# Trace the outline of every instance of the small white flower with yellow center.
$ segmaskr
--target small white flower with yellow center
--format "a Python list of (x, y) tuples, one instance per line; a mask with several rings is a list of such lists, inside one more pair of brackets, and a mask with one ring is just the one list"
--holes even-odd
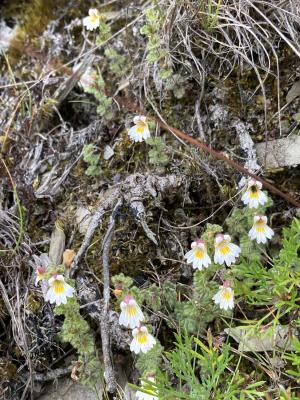
[(83, 19), (83, 24), (86, 28), (86, 29), (91, 31), (98, 28), (100, 24), (101, 16), (101, 15), (97, 9), (89, 9), (89, 15)]
[(255, 217), (254, 215), (254, 223), (251, 229), (250, 230), (248, 235), (251, 240), (256, 240), (258, 244), (259, 243), (266, 243), (267, 239), (271, 239), (274, 234), (274, 232), (267, 224), (267, 217), (265, 216), (256, 215)]
[(213, 301), (217, 304), (218, 304), (220, 308), (226, 310), (235, 308), (234, 307), (234, 292), (230, 286), (230, 282), (226, 281), (225, 281), (223, 285), (219, 286), (219, 290), (213, 297)]
[(191, 245), (191, 250), (186, 253), (184, 257), (189, 265), (191, 262), (194, 269), (202, 270), (203, 268), (207, 268), (211, 262), (211, 260), (207, 253), (207, 249), (204, 241), (202, 240), (195, 240)]
[[(136, 393), (136, 399), (139, 400), (158, 400), (156, 393), (151, 390), (148, 390), (145, 388), (149, 393), (146, 393), (138, 391)], [(147, 380), (154, 383), (155, 382), (155, 378), (153, 376), (149, 376), (148, 375)], [(141, 386), (143, 390), (145, 385), (145, 383), (142, 379), (141, 382)]]
[(141, 322), (145, 320), (145, 318), (140, 308), (133, 297), (128, 295), (129, 296), (125, 296), (123, 301), (121, 302), (120, 306), (122, 311), (121, 312), (119, 319), (119, 324), (132, 329), (140, 325), (140, 321)]
[(147, 118), (144, 116), (137, 116), (135, 117), (134, 117), (133, 121), (135, 125), (128, 130), (128, 134), (131, 140), (135, 142), (141, 142), (146, 139), (150, 137), (150, 133), (147, 121)]
[(56, 303), (56, 305), (65, 304), (67, 303), (67, 298), (69, 297), (73, 297), (73, 295), (75, 291), (70, 285), (66, 283), (64, 278), (63, 275), (54, 274), (49, 280), (48, 282), (49, 286), (48, 290), (46, 294), (46, 301), (50, 301), (51, 304)]
[(245, 205), (249, 205), (249, 208), (258, 208), (259, 205), (264, 205), (267, 201), (267, 197), (265, 193), (261, 190), (262, 188), (262, 183), (253, 179), (252, 179), (248, 182), (248, 186), (246, 191), (243, 195), (241, 199)]
[(218, 234), (215, 239), (215, 247), (214, 262), (218, 264), (222, 264), (225, 262), (226, 265), (229, 266), (233, 263), (234, 263), (236, 259), (239, 255), (241, 251), (240, 247), (232, 243), (231, 242), (231, 238), (229, 235), (225, 234)]
[(37, 286), (38, 282), (39, 282), (44, 279), (45, 274), (46, 270), (44, 267), (40, 266), (39, 265), (36, 269), (36, 273), (35, 286)]
[(156, 341), (154, 337), (149, 333), (147, 327), (145, 326), (140, 326), (140, 327), (133, 329), (132, 333), (133, 337), (133, 339), (130, 345), (130, 350), (135, 353), (137, 354), (141, 352), (143, 353), (147, 353), (156, 343)]

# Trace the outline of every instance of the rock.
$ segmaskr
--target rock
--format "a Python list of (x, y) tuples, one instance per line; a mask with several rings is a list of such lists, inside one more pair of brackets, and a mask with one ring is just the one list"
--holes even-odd
[(91, 222), (92, 216), (91, 212), (86, 208), (82, 206), (80, 206), (76, 211), (76, 216), (75, 216), (79, 231), (81, 234), (85, 234)]
[(286, 100), (288, 104), (289, 103), (291, 102), (300, 95), (300, 80), (299, 80), (295, 82), (289, 91), (286, 96)]
[(47, 393), (39, 397), (37, 400), (97, 400), (101, 400), (103, 397), (103, 392), (99, 384), (96, 390), (90, 388), (79, 383), (75, 382), (69, 378), (64, 378), (58, 380), (57, 384), (47, 385), (46, 391)]
[[(270, 169), (283, 167), (292, 166), (300, 164), (300, 136), (296, 135), (291, 135), (291, 136), (267, 142), (267, 148), (265, 142), (256, 144), (256, 150), (258, 159), (260, 164), (264, 166), (266, 169)], [(264, 159), (266, 154), (266, 160)]]
[(277, 348), (283, 349), (289, 351), (295, 350), (292, 342), (296, 335), (296, 330), (292, 329), (288, 326), (279, 325), (274, 327), (272, 326), (263, 330), (264, 329), (260, 329), (242, 326), (224, 329), (225, 333), (226, 333), (232, 337), (239, 343), (238, 351), (245, 352), (251, 351), (252, 352), (259, 352), (272, 351)]
[(126, 374), (124, 369), (120, 364), (116, 364), (118, 365), (115, 365), (117, 381), (119, 387), (123, 397), (122, 400), (134, 400), (136, 399), (135, 392), (129, 385), (128, 383)]
[(7, 24), (3, 21), (1, 21), (0, 24), (0, 54), (2, 51), (6, 51), (9, 48), (11, 40), (13, 39), (17, 30), (17, 26), (13, 29), (6, 25)]
[(63, 230), (58, 226), (56, 226), (52, 233), (51, 237), (49, 253), (49, 257), (51, 261), (54, 265), (60, 265), (62, 262), (63, 254), (65, 247), (65, 235)]
[(251, 127), (247, 126), (244, 122), (237, 120), (239, 121), (234, 121), (232, 125), (235, 129), (239, 139), (241, 147), (243, 150), (247, 155), (247, 160), (244, 166), (252, 172), (258, 171), (262, 168), (258, 165), (257, 160), (257, 156), (254, 143), (249, 132)]

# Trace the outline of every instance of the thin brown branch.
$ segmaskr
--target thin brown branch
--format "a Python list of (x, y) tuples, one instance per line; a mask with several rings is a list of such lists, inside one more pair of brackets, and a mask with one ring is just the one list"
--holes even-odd
[[(298, 208), (300, 208), (300, 202), (289, 195), (283, 192), (276, 187), (250, 171), (235, 161), (229, 158), (222, 153), (215, 150), (197, 139), (194, 138), (179, 129), (173, 127), (169, 125), (156, 115), (155, 119), (158, 124), (161, 128), (165, 129), (173, 134), (177, 137), (181, 139), (194, 145), (212, 156), (216, 159), (222, 160), (236, 170), (262, 183), (265, 188), (282, 198), (289, 203)], [(131, 111), (137, 113), (147, 115), (144, 109), (130, 100), (119, 97), (116, 99), (118, 103)]]
[(289, 195), (281, 191), (277, 188), (257, 175), (251, 172), (247, 169), (225, 155), (217, 151), (196, 139), (192, 137), (180, 130), (176, 128), (170, 126), (157, 117), (156, 120), (161, 127), (171, 132), (178, 137), (185, 140), (203, 150), (211, 155), (215, 158), (223, 161), (238, 171), (256, 180), (261, 182), (265, 188), (276, 194), (295, 206), (295, 207), (300, 208), (300, 203)]

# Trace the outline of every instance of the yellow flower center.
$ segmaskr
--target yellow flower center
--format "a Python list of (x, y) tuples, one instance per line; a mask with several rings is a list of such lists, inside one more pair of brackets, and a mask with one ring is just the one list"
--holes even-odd
[(136, 336), (136, 339), (138, 343), (142, 345), (146, 343), (148, 340), (148, 333), (146, 332), (138, 332)]
[(250, 198), (253, 199), (257, 199), (259, 196), (259, 191), (257, 187), (255, 186), (251, 186), (249, 190)]
[(131, 317), (131, 318), (136, 316), (137, 312), (137, 307), (134, 305), (127, 305), (126, 308), (126, 312), (129, 317)]
[(90, 15), (90, 19), (93, 24), (95, 24), (99, 21), (100, 17), (98, 13), (93, 13)]
[(229, 254), (231, 251), (231, 250), (227, 242), (225, 241), (224, 241), (220, 243), (219, 248), (220, 253), (225, 256)]
[(229, 301), (232, 297), (232, 293), (231, 295), (230, 291), (226, 290), (227, 291), (223, 291), (222, 296), (222, 297), (224, 300)]
[(146, 127), (146, 124), (141, 121), (136, 125), (136, 132), (140, 134), (143, 134)]
[(205, 253), (204, 252), (202, 249), (196, 248), (194, 252), (194, 256), (199, 259), (202, 259), (203, 258)]
[(263, 220), (260, 220), (256, 222), (255, 225), (255, 229), (257, 233), (264, 233), (265, 231), (265, 224)]
[(65, 289), (64, 282), (60, 280), (54, 280), (53, 284), (52, 284), (54, 292), (58, 295), (64, 293)]

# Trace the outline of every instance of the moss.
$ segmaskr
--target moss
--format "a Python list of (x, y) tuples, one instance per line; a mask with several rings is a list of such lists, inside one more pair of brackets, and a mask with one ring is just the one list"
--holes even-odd
[(28, 52), (30, 51), (27, 47), (38, 48), (39, 44), (37, 40), (39, 35), (44, 31), (48, 24), (55, 17), (55, 11), (64, 5), (65, 1), (63, 0), (55, 1), (57, 0), (31, 0), (30, 2), (24, 1), (24, 5), (18, 1), (14, 2), (10, 5), (10, 13), (20, 21), (20, 23), (16, 30), (15, 36), (11, 42), (11, 47), (9, 54), (10, 61), (13, 65), (25, 51), (26, 47)]
[(37, 297), (32, 293), (30, 293), (27, 299), (26, 310), (33, 313), (36, 313), (40, 311), (42, 307), (42, 303), (38, 297)]
[(0, 372), (1, 380), (2, 382), (7, 381), (9, 381), (15, 377), (17, 373), (17, 366), (12, 362), (3, 358), (0, 358)]

